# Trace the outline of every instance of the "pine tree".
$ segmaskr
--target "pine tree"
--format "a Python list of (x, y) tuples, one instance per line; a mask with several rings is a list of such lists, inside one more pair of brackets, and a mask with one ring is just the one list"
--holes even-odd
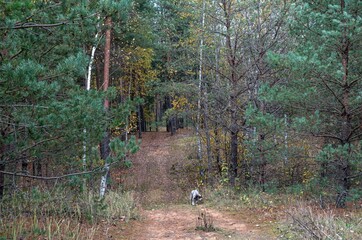
[(271, 59), (280, 67), (288, 69), (290, 74), (286, 85), (279, 88), (275, 95), (277, 100), (287, 108), (293, 110), (294, 117), (293, 122), (295, 128), (319, 138), (323, 139), (323, 149), (316, 158), (320, 162), (321, 182), (327, 183), (324, 187), (334, 186), (338, 196), (336, 202), (337, 206), (344, 206), (345, 197), (357, 186), (357, 180), (360, 176), (361, 157), (358, 150), (358, 145), (362, 137), (361, 121), (360, 117), (362, 113), (361, 82), (362, 21), (360, 17), (362, 9), (362, 3), (356, 0), (348, 1), (343, 0), (325, 1), (300, 1), (293, 4), (293, 11), (291, 15), (290, 32), (294, 37), (295, 49), (286, 55), (279, 56), (271, 55)]
[[(93, 124), (93, 131), (89, 134), (90, 144), (97, 142), (103, 127), (98, 124), (103, 122), (103, 111), (100, 107), (102, 96), (92, 91), (86, 93), (79, 87), (83, 85), (87, 61), (87, 57), (83, 47), (91, 40), (86, 37), (91, 35), (97, 20), (92, 18), (85, 20), (85, 16), (93, 14), (95, 10), (87, 4), (76, 1), (68, 1), (64, 4), (60, 4), (49, 1), (45, 3), (36, 1), (11, 1), (2, 7), (1, 14), (5, 19), (0, 28), (1, 34), (1, 80), (1, 120), (0, 127), (2, 136), (0, 141), (1, 149), (0, 155), (1, 159), (0, 165), (1, 171), (16, 172), (21, 162), (23, 174), (31, 174), (28, 170), (33, 169), (33, 175), (41, 175), (47, 171), (43, 167), (51, 165), (55, 168), (72, 169), (76, 167), (74, 159), (78, 158), (81, 150), (80, 143), (83, 136), (81, 128)], [(0, 195), (4, 192), (5, 179), (1, 173), (0, 180)]]

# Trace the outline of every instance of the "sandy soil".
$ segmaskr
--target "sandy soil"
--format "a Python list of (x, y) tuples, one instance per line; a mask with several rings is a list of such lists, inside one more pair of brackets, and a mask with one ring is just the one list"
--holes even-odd
[[(181, 186), (179, 181), (172, 175), (170, 170), (172, 166), (180, 161), (187, 161), (187, 155), (193, 150), (188, 146), (181, 146), (182, 139), (191, 136), (189, 131), (180, 131), (174, 136), (170, 136), (170, 134), (165, 132), (157, 132), (145, 133), (142, 140), (141, 149), (133, 158), (134, 167), (130, 170), (121, 172), (115, 176), (125, 188), (134, 190), (141, 208), (141, 220), (133, 221), (112, 230), (111, 239), (118, 239), (142, 240), (153, 239), (157, 239), (161, 240), (172, 239), (274, 239), (265, 230), (253, 221), (256, 216), (250, 216), (250, 212), (237, 214), (208, 208), (204, 208), (202, 204), (197, 206), (191, 206), (188, 202), (188, 192), (194, 188), (196, 182), (194, 179), (190, 179)], [(200, 225), (201, 213), (207, 214), (207, 220), (211, 221), (216, 230), (209, 232), (195, 229)]]
[[(171, 239), (235, 239), (274, 239), (269, 236), (263, 236), (262, 230), (255, 229), (248, 224), (246, 224), (225, 213), (211, 209), (205, 209), (200, 206), (194, 207), (183, 205), (174, 205), (165, 208), (154, 210), (147, 210), (143, 212), (144, 221), (140, 222), (132, 227), (132, 231), (130, 231), (124, 239), (138, 239), (142, 240), (153, 239), (158, 239), (162, 240)], [(198, 225), (198, 217), (200, 216), (200, 212), (205, 212), (206, 211), (207, 215), (213, 219), (213, 224), (217, 230), (208, 232), (195, 229)]]

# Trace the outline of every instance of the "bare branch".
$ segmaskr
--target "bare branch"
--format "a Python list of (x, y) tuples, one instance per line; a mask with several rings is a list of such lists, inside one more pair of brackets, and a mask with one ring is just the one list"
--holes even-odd
[(343, 107), (345, 107), (343, 103), (339, 97), (337, 95), (330, 87), (322, 77), (321, 79), (322, 81), (327, 88), (333, 95), (336, 99), (342, 106)]
[(49, 109), (49, 107), (39, 105), (27, 104), (16, 104), (8, 105), (0, 104), (0, 108), (18, 107), (24, 107), (39, 108)]
[(335, 139), (341, 141), (343, 140), (339, 137), (334, 135), (328, 134), (323, 134), (325, 133), (320, 134), (316, 134), (312, 132), (311, 131), (312, 136), (316, 137), (329, 138)]
[(67, 174), (59, 176), (50, 177), (46, 177), (31, 175), (26, 174), (22, 173), (10, 172), (4, 171), (0, 171), (0, 173), (7, 175), (22, 177), (30, 178), (34, 179), (43, 180), (56, 180), (69, 177), (75, 176), (88, 174), (98, 172), (100, 172), (104, 169), (102, 168), (98, 168), (90, 171), (87, 171), (75, 173)]
[(45, 28), (56, 27), (67, 24), (67, 22), (62, 22), (58, 23), (51, 24), (33, 23), (25, 23), (20, 25), (16, 25), (11, 27), (1, 27), (0, 30), (7, 29), (18, 29), (35, 28)]
[(356, 174), (351, 176), (345, 177), (348, 179), (350, 179), (362, 176), (362, 172), (360, 172)]

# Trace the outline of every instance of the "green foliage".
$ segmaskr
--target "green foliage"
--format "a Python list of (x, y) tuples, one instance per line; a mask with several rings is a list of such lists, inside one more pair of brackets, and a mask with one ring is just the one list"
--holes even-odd
[[(15, 0), (8, 3), (1, 3), (0, 15), (6, 20), (0, 24), (0, 59), (0, 92), (1, 98), (0, 111), (3, 121), (0, 122), (1, 137), (0, 142), (1, 149), (9, 149), (0, 153), (1, 160), (0, 164), (5, 164), (6, 170), (13, 171), (13, 166), (17, 166), (22, 162), (30, 165), (34, 162), (48, 166), (53, 172), (66, 173), (84, 170), (82, 159), (85, 153), (86, 159), (86, 168), (100, 166), (99, 151), (93, 147), (98, 145), (107, 129), (123, 125), (121, 130), (124, 131), (124, 123), (134, 109), (135, 103), (128, 102), (106, 113), (103, 104), (105, 98), (113, 102), (120, 95), (117, 87), (110, 87), (107, 92), (92, 90), (86, 92), (83, 88), (89, 62), (90, 49), (94, 44), (94, 37), (105, 16), (112, 16), (114, 23), (128, 22), (129, 13), (133, 11), (134, 1), (81, 1), (69, 0), (59, 3), (52, 1), (19, 1)], [(138, 149), (133, 138), (127, 146), (118, 142), (114, 144), (113, 161), (118, 161), (129, 152), (134, 152)], [(82, 190), (82, 180), (75, 176), (69, 186)], [(140, 2), (138, 7), (147, 7)], [(151, 54), (147, 61), (151, 62)]]
[[(92, 42), (97, 19), (84, 17), (94, 14), (97, 9), (78, 1), (64, 1), (60, 4), (55, 4), (51, 1), (43, 2), (35, 1), (12, 1), (0, 10), (0, 14), (5, 16), (5, 25), (1, 24), (1, 33), (2, 39), (0, 47), (1, 54), (0, 75), (1, 79), (0, 90), (1, 99), (0, 113), (3, 120), (0, 124), (0, 128), (3, 135), (0, 142), (1, 146), (17, 146), (11, 151), (1, 152), (1, 159), (6, 164), (13, 163), (18, 164), (21, 158), (27, 158), (28, 163), (35, 161), (51, 163), (53, 169), (77, 169), (81, 164), (79, 160), (82, 150), (83, 139), (87, 139), (87, 144), (92, 147), (99, 142), (107, 126), (107, 119), (104, 113), (103, 104), (104, 95), (94, 90), (87, 92), (81, 88), (89, 61), (84, 46)], [(56, 24), (61, 22), (65, 24), (57, 26), (45, 28), (35, 24)], [(84, 134), (84, 129), (90, 126), (92, 130)], [(22, 28), (30, 24), (34, 24), (34, 27)], [(89, 164), (98, 159), (90, 159)]]
[(111, 1), (113, 0), (100, 0), (99, 3), (98, 9), (104, 13), (104, 15), (114, 15), (118, 17), (121, 21), (125, 21), (127, 16), (131, 9), (133, 1), (129, 0)]
[(359, 82), (361, 65), (361, 48), (351, 42), (360, 43), (362, 22), (358, 14), (362, 8), (358, 1), (322, 1), (316, 2), (299, 0), (292, 3), (290, 15), (288, 19), (290, 36), (293, 40), (290, 45), (291, 50), (285, 54), (268, 53), (268, 62), (276, 69), (281, 70), (280, 77), (286, 78), (285, 82), (274, 87), (265, 86), (263, 90), (267, 100), (281, 105), (290, 115), (290, 127), (297, 132), (302, 134), (309, 133), (324, 139), (325, 144), (317, 143), (323, 146), (316, 159), (319, 165), (320, 176), (316, 176), (322, 183), (322, 178), (328, 178), (331, 183), (327, 187), (331, 192), (347, 190), (357, 187), (355, 179), (349, 177), (359, 173), (361, 159), (358, 153), (359, 143), (361, 136), (359, 119), (360, 111), (355, 111), (361, 104), (360, 92), (361, 86)]
[[(127, 142), (122, 141), (118, 138), (113, 139), (110, 144), (110, 148), (112, 152), (112, 154), (107, 161), (107, 162), (111, 163), (122, 159), (126, 159), (126, 156), (130, 153), (132, 154), (136, 153), (139, 149), (140, 139), (138, 142), (135, 137), (136, 136), (131, 136), (131, 137)], [(125, 160), (125, 164), (127, 167), (131, 167), (131, 163), (129, 160)]]

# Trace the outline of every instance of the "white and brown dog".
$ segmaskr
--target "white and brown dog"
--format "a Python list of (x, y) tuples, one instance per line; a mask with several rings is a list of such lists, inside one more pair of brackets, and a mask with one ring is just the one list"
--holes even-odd
[(200, 201), (202, 200), (202, 195), (197, 191), (199, 190), (194, 189), (196, 190), (192, 190), (190, 196), (191, 205), (195, 205), (196, 204)]

